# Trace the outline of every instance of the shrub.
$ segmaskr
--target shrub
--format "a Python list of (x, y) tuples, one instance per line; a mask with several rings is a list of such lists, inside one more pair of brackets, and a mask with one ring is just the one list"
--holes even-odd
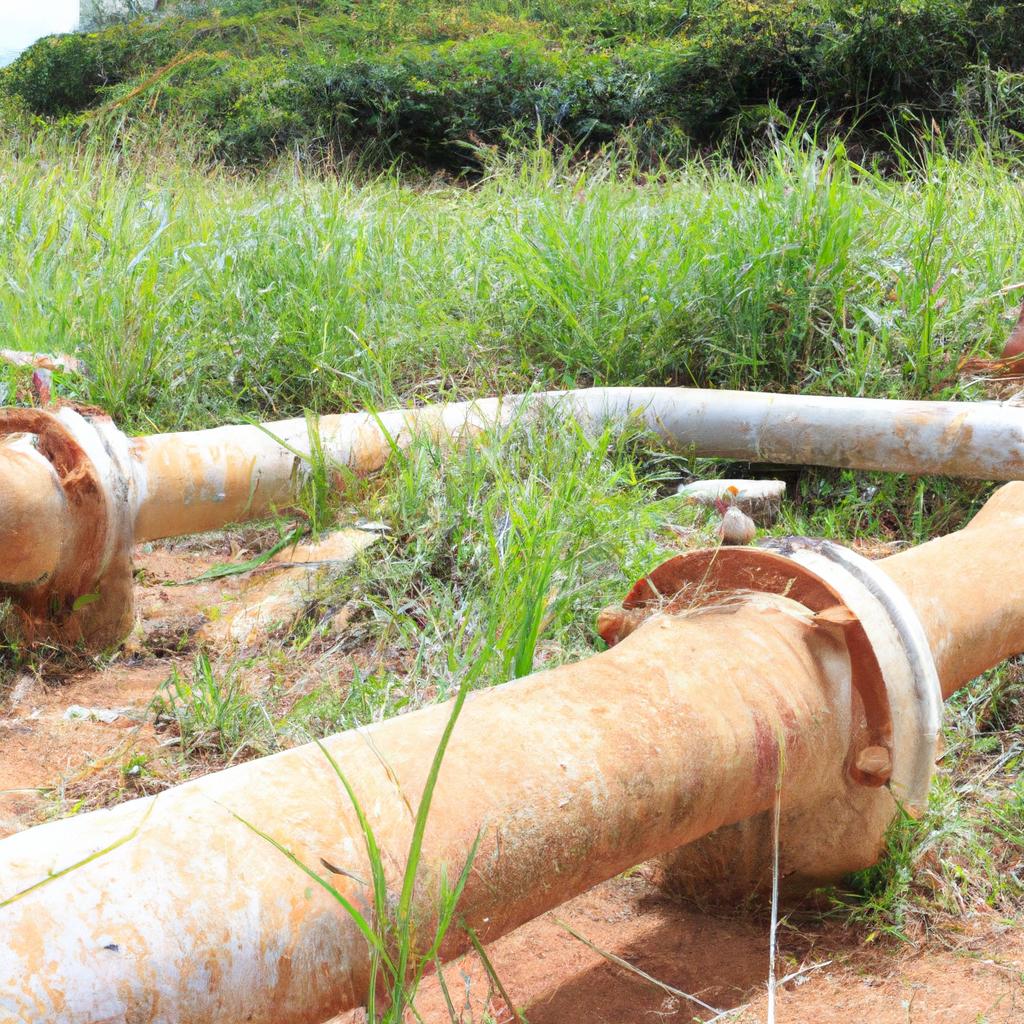
[[(574, 147), (631, 141), (656, 160), (731, 137), (741, 148), (800, 109), (848, 132), (852, 126), (870, 146), (886, 145), (895, 120), (960, 125), (978, 87), (978, 67), (988, 64), (996, 75), (1019, 73), (1024, 67), (1024, 5), (964, 0), (702, 0), (684, 6), (673, 0), (585, 0), (567, 7), (539, 1), (525, 10), (504, 0), (441, 6), (433, 0), (368, 0), (356, 6), (313, 0), (231, 0), (219, 6), (180, 6), (169, 16), (115, 25), (95, 34), (55, 37), (36, 44), (0, 76), (0, 91), (20, 98), (32, 113), (53, 117), (88, 109), (121, 82), (121, 97), (137, 97), (136, 116), (146, 118), (155, 108), (203, 126), (214, 155), (242, 165), (264, 161), (292, 144), (358, 154), (380, 164), (403, 158), (434, 168), (460, 170), (478, 162), (474, 146), (502, 146), (534, 131)], [(999, 141), (1017, 143), (1017, 136), (999, 128)]]
[(535, 40), (501, 36), (449, 44), (431, 48), (411, 47), (383, 60), (361, 58), (330, 70), (324, 83), (331, 114), (334, 140), (343, 146), (365, 145), (368, 139), (387, 155), (409, 154), (432, 165), (456, 165), (466, 163), (466, 151), (458, 152), (457, 143), (497, 142), (513, 125), (534, 119), (546, 80), (551, 79), (556, 63)]
[(954, 88), (951, 101), (953, 112), (952, 130), (955, 138), (964, 148), (983, 140), (997, 149), (1011, 149), (1024, 140), (1024, 73), (993, 68), (988, 63), (972, 66)]
[(5, 73), (6, 91), (21, 98), (31, 111), (40, 115), (57, 116), (82, 110), (91, 105), (102, 87), (122, 80), (125, 63), (125, 48), (107, 34), (71, 35), (45, 37), (25, 51)]
[(307, 141), (321, 131), (315, 80), (306, 65), (269, 55), (258, 59), (232, 57), (227, 54), (211, 54), (208, 59), (195, 60), (173, 73), (163, 85), (159, 104), (164, 110), (186, 109), (205, 126), (216, 156), (241, 165), (263, 161), (298, 141)]
[(976, 56), (978, 43), (973, 36), (965, 0), (862, 0), (856, 3), (829, 3), (825, 18), (819, 25), (804, 75), (809, 90), (835, 108), (877, 106), (887, 111), (905, 104), (936, 110), (942, 97)]

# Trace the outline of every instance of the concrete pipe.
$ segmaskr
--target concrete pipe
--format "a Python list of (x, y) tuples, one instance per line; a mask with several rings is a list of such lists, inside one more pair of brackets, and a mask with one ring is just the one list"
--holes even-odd
[[(376, 471), (387, 461), (393, 443), (402, 449), (419, 433), (444, 442), (456, 442), (550, 407), (590, 428), (633, 420), (662, 436), (671, 445), (699, 456), (1000, 480), (1024, 478), (1024, 410), (999, 403), (910, 402), (662, 388), (597, 388), (588, 390), (512, 396), (371, 415), (362, 413), (321, 417), (319, 429), (327, 458), (360, 473)], [(138, 497), (136, 537), (147, 540), (204, 530), (258, 515), (292, 500), (306, 468), (294, 452), (309, 453), (308, 426), (303, 418), (257, 426), (246, 425), (138, 438), (133, 441)]]
[(31, 584), (50, 576), (56, 570), (64, 540), (66, 516), (66, 502), (56, 470), (51, 463), (35, 446), (32, 435), (21, 433), (0, 436), (0, 476), (5, 482), (0, 488), (0, 535), (5, 541), (2, 570), (5, 581), (13, 586)]
[[(293, 502), (307, 474), (308, 426), (304, 419), (135, 438), (129, 442), (106, 418), (63, 407), (57, 411), (0, 410), (0, 435), (29, 434), (60, 480), (64, 498), (61, 512), (40, 466), (33, 466), (31, 484), (19, 482), (27, 469), (15, 457), (0, 457), (0, 496), (9, 495), (0, 511), (0, 596), (13, 602), (26, 637), (103, 647), (122, 639), (130, 621), (130, 557), (131, 543), (202, 531), (258, 516)], [(1024, 477), (1024, 409), (996, 403), (893, 402), (877, 400), (656, 388), (597, 388), (589, 390), (539, 393), (369, 415), (363, 413), (321, 417), (319, 427), (325, 457), (360, 474), (380, 469), (392, 451), (424, 432), (447, 444), (463, 443), (484, 430), (550, 409), (593, 430), (607, 422), (642, 424), (681, 450), (700, 456), (1004, 480)], [(35, 553), (24, 565), (17, 564), (26, 522), (32, 524)]]
[[(898, 798), (911, 808), (926, 799), (943, 692), (960, 682), (960, 661), (930, 656), (931, 641), (957, 646), (962, 615), (980, 667), (1024, 647), (1022, 573), (970, 596), (978, 611), (932, 576), (934, 547), (873, 564), (832, 543), (789, 540), (768, 548), (698, 552), (669, 561), (636, 585), (620, 609), (602, 615), (601, 630), (615, 645), (596, 656), (471, 695), (456, 726), (435, 792), (415, 899), (426, 937), (443, 871), (452, 879), (482, 837), (459, 911), (487, 942), (632, 864), (728, 833), (781, 803), (783, 872), (822, 881), (875, 860)], [(175, 1022), (313, 1024), (365, 1000), (368, 972), (367, 946), (350, 918), (273, 846), (236, 819), (236, 814), (280, 841), (308, 866), (332, 865), (331, 881), (367, 914), (372, 906), (364, 844), (351, 805), (321, 752), (312, 744), (223, 771), (151, 798), (41, 826), (0, 841), (0, 1020), (52, 1024)], [(451, 706), (444, 703), (326, 740), (370, 817), (383, 853), (389, 887), (398, 888), (417, 804)], [(992, 522), (1015, 523), (1024, 512), (1024, 484), (1001, 490), (971, 528), (942, 542), (962, 560), (987, 560)], [(972, 633), (976, 613), (1003, 624), (1016, 620), (1016, 644)], [(688, 865), (691, 873), (721, 872), (720, 847), (707, 847)], [(443, 955), (459, 953), (462, 941), (454, 934)], [(941, 600), (948, 634), (932, 631), (940, 616)]]
[(1024, 484), (1014, 482), (999, 489), (965, 529), (885, 559), (878, 563), (908, 597), (918, 614), (937, 665), (943, 693), (947, 697), (961, 686), (1004, 658), (1020, 652), (1024, 630), (1024, 582), (1015, 555), (1015, 538), (1024, 533)]

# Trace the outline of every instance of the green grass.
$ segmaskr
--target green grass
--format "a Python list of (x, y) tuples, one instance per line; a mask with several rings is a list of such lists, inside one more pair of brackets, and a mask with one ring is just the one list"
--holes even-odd
[(195, 658), (192, 672), (186, 674), (175, 668), (153, 701), (153, 711), (158, 725), (176, 727), (183, 756), (199, 760), (213, 757), (218, 763), (229, 764), (235, 760), (273, 752), (277, 745), (274, 723), (260, 701), (246, 690), (236, 672), (212, 664), (206, 653), (200, 652)]
[(124, 427), (148, 431), (406, 402), (414, 399), (478, 395), (536, 385), (671, 383), (878, 396), (979, 397), (982, 392), (954, 379), (961, 357), (1000, 351), (1023, 279), (1017, 238), (1024, 220), (1016, 167), (978, 156), (964, 163), (936, 154), (896, 179), (865, 173), (836, 142), (822, 151), (795, 139), (749, 174), (701, 163), (645, 180), (613, 161), (570, 168), (539, 152), (500, 166), (474, 189), (408, 187), (392, 176), (366, 182), (311, 178), (286, 167), (270, 177), (241, 179), (156, 158), (134, 162), (107, 152), (21, 143), (0, 156), (0, 248), (6, 254), (0, 300), (0, 334), (9, 348), (71, 350), (86, 359), (89, 377), (58, 382), (65, 394), (106, 408)]

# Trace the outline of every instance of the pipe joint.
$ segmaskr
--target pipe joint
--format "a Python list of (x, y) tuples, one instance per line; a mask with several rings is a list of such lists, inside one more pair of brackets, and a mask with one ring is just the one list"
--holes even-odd
[[(853, 753), (849, 766), (852, 778), (867, 785), (887, 784), (896, 800), (911, 814), (921, 814), (926, 807), (942, 720), (942, 692), (935, 662), (923, 627), (907, 597), (879, 566), (845, 547), (830, 541), (792, 537), (766, 541), (761, 550), (786, 557), (795, 567), (814, 575), (821, 583), (839, 596), (851, 619), (841, 623), (851, 660), (852, 683), (863, 701), (870, 740)], [(815, 621), (827, 625), (832, 612), (828, 609), (815, 615)], [(884, 755), (875, 751), (884, 751), (890, 766), (882, 779), (879, 767)]]
[[(620, 608), (603, 611), (597, 629), (611, 646), (655, 613), (677, 614), (724, 604), (744, 594), (769, 594), (790, 599), (805, 609), (810, 623), (838, 642), (846, 659), (818, 658), (819, 679), (837, 728), (834, 763), (821, 765), (821, 779), (784, 794), (779, 838), (792, 888), (805, 888), (875, 862), (897, 804), (916, 815), (926, 806), (941, 720), (941, 689), (926, 635), (911, 605), (889, 576), (872, 562), (833, 542), (793, 537), (769, 540), (759, 547), (707, 549), (670, 558), (633, 587)], [(775, 839), (769, 812), (720, 829), (664, 858), (671, 887), (706, 898), (710, 885), (729, 902), (769, 883)]]
[(131, 558), (134, 498), (127, 439), (105, 415), (86, 415), (66, 406), (54, 412), (39, 409), (13, 408), (0, 410), (0, 433), (6, 458), (0, 461), (0, 478), (10, 470), (12, 487), (24, 484), (24, 456), (30, 457), (40, 486), (47, 493), (47, 503), (36, 502), (29, 540), (34, 553), (35, 574), (21, 573), (0, 583), (0, 600), (10, 601), (17, 633), (28, 642), (49, 641), (65, 645), (83, 643), (94, 648), (116, 644), (129, 631), (133, 617)]

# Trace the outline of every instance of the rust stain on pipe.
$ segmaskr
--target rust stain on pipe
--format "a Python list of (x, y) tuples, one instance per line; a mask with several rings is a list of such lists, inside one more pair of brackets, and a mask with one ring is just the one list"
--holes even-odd
[(1024, 575), (1012, 553), (1016, 548), (1016, 538), (1024, 529), (1024, 483), (1016, 482), (1002, 486), (965, 529), (879, 561), (879, 565), (909, 597), (926, 631), (938, 667), (943, 693), (947, 697), (966, 682), (1024, 647)]
[[(65, 502), (60, 509), (60, 529), (53, 530), (56, 538), (64, 537), (66, 546), (71, 548), (37, 585), (20, 589), (16, 608), (28, 635), (35, 635), (39, 623), (56, 623), (58, 627), (67, 628), (75, 610), (74, 605), (90, 592), (89, 587), (98, 574), (98, 564), (102, 557), (108, 514), (102, 486), (86, 453), (54, 416), (41, 410), (7, 409), (0, 416), (0, 434), (28, 434), (35, 438), (37, 448), (53, 468)], [(45, 545), (44, 550), (53, 548), (53, 541)]]
[(54, 574), (59, 560), (66, 524), (66, 504), (56, 472), (47, 459), (36, 450), (29, 437), (23, 434), (12, 434), (0, 439), (0, 537), (4, 538), (3, 558), (0, 562), (0, 585), (19, 586), (37, 583)]
[[(131, 545), (132, 495), (125, 479), (124, 452), (118, 450), (123, 437), (105, 417), (95, 416), (90, 423), (70, 408), (57, 413), (34, 409), (0, 409), (0, 438), (16, 438), (20, 444), (30, 443), (33, 470), (27, 479), (11, 481), (16, 498), (31, 498), (39, 504), (17, 506), (17, 520), (23, 523), (35, 520), (35, 538), (39, 545), (36, 567), (46, 571), (29, 580), (7, 579), (0, 582), (0, 597), (10, 597), (23, 637), (30, 641), (43, 638), (69, 645), (84, 641), (103, 647), (120, 641), (130, 628), (132, 616)], [(3, 446), (8, 457), (0, 460), (0, 473), (6, 475), (18, 469), (10, 443)], [(49, 466), (48, 486), (43, 484), (42, 459)], [(60, 503), (54, 503), (53, 484), (59, 489)], [(5, 535), (4, 544), (14, 546), (18, 541)]]
[[(849, 787), (841, 760), (822, 772), (846, 727), (846, 709), (835, 709), (817, 664), (821, 646), (839, 652), (795, 602), (767, 597), (758, 603), (691, 618), (661, 617), (607, 653), (472, 696), (455, 733), (438, 783), (425, 844), (418, 908), (425, 919), (432, 917), (440, 870), (459, 871), (482, 825), (485, 834), (461, 905), (466, 917), (487, 941), (626, 867), (770, 805), (785, 750), (787, 793), (796, 799), (824, 776)], [(5, 898), (139, 828), (132, 841), (0, 908), (0, 929), (17, 939), (0, 949), (0, 985), (9, 1011), (28, 1021), (316, 1022), (363, 1001), (367, 967), (365, 944), (352, 923), (279, 853), (231, 816), (232, 810), (279, 839), (312, 866), (322, 858), (362, 878), (370, 877), (359, 829), (345, 795), (319, 750), (309, 745), (190, 783), (155, 798), (33, 829), (0, 842), (0, 868)], [(449, 708), (443, 704), (326, 741), (370, 813), (396, 888), (412, 828), (406, 801), (416, 806)], [(370, 893), (348, 877), (332, 876), (359, 906), (369, 907)]]

